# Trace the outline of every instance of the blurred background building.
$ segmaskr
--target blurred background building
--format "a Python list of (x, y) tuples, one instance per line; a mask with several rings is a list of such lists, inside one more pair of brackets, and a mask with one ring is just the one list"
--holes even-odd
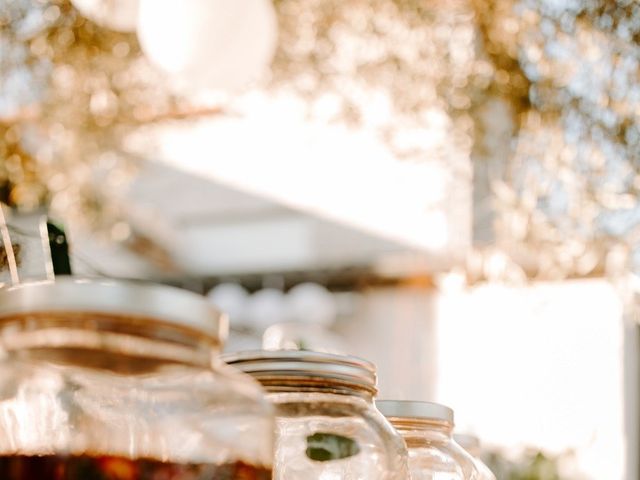
[(16, 230), (26, 213), (44, 211), (66, 228), (75, 274), (150, 279), (200, 291), (231, 314), (232, 329), (227, 348), (313, 348), (362, 355), (379, 365), (381, 397), (441, 401), (456, 409), (460, 429), (483, 438), (489, 459), (504, 479), (639, 479), (637, 274), (640, 269), (639, 145), (640, 141), (640, 5), (631, 0), (458, 0), (450, 2), (409, 0), (182, 0), (88, 0), (0, 0), (0, 198), (13, 209), (9, 224)]

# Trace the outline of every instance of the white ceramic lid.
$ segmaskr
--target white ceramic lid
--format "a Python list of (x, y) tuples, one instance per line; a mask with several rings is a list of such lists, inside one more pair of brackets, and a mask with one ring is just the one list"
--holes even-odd
[(419, 419), (441, 421), (453, 424), (454, 420), (454, 413), (452, 409), (443, 405), (431, 402), (407, 401), (378, 400), (375, 405), (381, 413), (387, 417)]
[(221, 342), (225, 341), (228, 328), (226, 316), (216, 309), (204, 297), (182, 289), (163, 285), (147, 284), (140, 282), (104, 279), (82, 279), (71, 277), (59, 277), (54, 281), (30, 283), (0, 289), (0, 318), (11, 315), (27, 313), (48, 312), (80, 312), (111, 313), (115, 315), (147, 317), (190, 329)]

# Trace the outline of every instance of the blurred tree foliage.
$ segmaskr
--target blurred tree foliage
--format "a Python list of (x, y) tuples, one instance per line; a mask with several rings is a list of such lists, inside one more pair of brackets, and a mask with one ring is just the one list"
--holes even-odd
[[(640, 92), (639, 69), (640, 5), (632, 0), (464, 0), (423, 2), (419, 0), (277, 0), (281, 41), (266, 88), (293, 90), (308, 99), (312, 115), (318, 105), (332, 105), (335, 121), (374, 126), (400, 160), (444, 163), (453, 177), (487, 174), (495, 214), (495, 244), (509, 256), (504, 269), (518, 270), (514, 276), (552, 278), (598, 274), (616, 267), (640, 266), (640, 209), (637, 199), (640, 188)], [(109, 31), (80, 16), (66, 0), (0, 0), (0, 196), (13, 205), (28, 208), (45, 203), (60, 211), (75, 211), (93, 220), (116, 217), (118, 209), (109, 202), (110, 193), (120, 186), (133, 165), (123, 143), (129, 133), (144, 124), (217, 112), (198, 109), (170, 92), (164, 79), (141, 56), (135, 35)]]
[(622, 263), (636, 269), (640, 266), (638, 244), (640, 229), (640, 209), (638, 203), (640, 125), (637, 120), (640, 112), (640, 95), (639, 70), (640, 6), (634, 1), (568, 0), (524, 0), (509, 2), (498, 0), (476, 0), (477, 19), (482, 26), (484, 43), (496, 66), (516, 73), (516, 80), (525, 77), (527, 88), (503, 96), (510, 102), (516, 127), (509, 156), (494, 179), (494, 191), (500, 216), (497, 226), (499, 240), (512, 246), (510, 250), (534, 252), (546, 276), (560, 277), (569, 273), (580, 276), (604, 272), (617, 273)]
[(186, 112), (193, 112), (187, 102), (170, 92), (160, 74), (150, 67), (142, 56), (135, 35), (108, 30), (81, 16), (68, 0), (0, 0), (0, 200), (18, 208), (28, 209), (49, 204), (54, 210), (86, 220), (93, 228), (99, 223), (109, 223), (118, 217), (117, 206), (109, 200), (135, 166), (135, 159), (123, 147), (126, 136), (140, 126), (184, 116)]
[[(322, 91), (337, 93), (343, 100), (343, 115), (356, 120), (377, 88), (391, 93), (394, 114), (381, 129), (403, 158), (454, 163), (472, 158), (475, 176), (487, 171), (495, 210), (494, 241), (508, 255), (503, 274), (511, 278), (557, 278), (600, 274), (640, 265), (640, 210), (637, 200), (640, 129), (637, 119), (640, 109), (639, 57), (640, 5), (630, 0), (458, 0), (451, 2), (431, 2), (388, 0), (339, 2), (335, 0), (305, 2), (304, 6), (293, 0), (278, 0), (283, 42), (275, 66), (275, 79), (292, 84), (312, 98)], [(434, 112), (447, 117), (448, 141), (432, 149), (419, 139), (409, 149), (399, 144), (408, 129), (434, 130)], [(464, 174), (464, 165), (458, 165), (453, 174)]]
[(498, 452), (493, 452), (489, 454), (486, 462), (498, 479), (505, 480), (576, 480), (574, 476), (569, 477), (561, 472), (561, 463), (572, 455), (569, 453), (557, 456), (551, 456), (539, 451), (533, 450), (527, 450), (522, 456), (515, 460), (511, 459), (507, 459)]

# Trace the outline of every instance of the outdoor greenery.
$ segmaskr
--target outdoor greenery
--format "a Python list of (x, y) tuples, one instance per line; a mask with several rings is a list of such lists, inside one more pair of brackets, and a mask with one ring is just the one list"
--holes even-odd
[(498, 452), (493, 452), (488, 455), (486, 461), (498, 479), (503, 480), (579, 480), (574, 477), (563, 476), (561, 472), (560, 463), (571, 455), (567, 454), (556, 456), (551, 456), (547, 455), (542, 452), (532, 449), (527, 451), (517, 460), (507, 459)]
[[(370, 122), (372, 104), (387, 113), (374, 124), (400, 161), (440, 162), (453, 175), (473, 179), (475, 191), (487, 197), (493, 214), (486, 220), (490, 243), (505, 255), (503, 274), (509, 278), (557, 278), (603, 274), (638, 267), (640, 224), (639, 192), (640, 84), (637, 78), (640, 30), (640, 5), (630, 0), (459, 0), (427, 3), (416, 0), (276, 0), (280, 32), (279, 49), (264, 88), (294, 90), (314, 104), (327, 97), (340, 102), (335, 121), (356, 125)], [(108, 192), (121, 186), (135, 168), (135, 160), (123, 141), (140, 126), (224, 113), (224, 106), (199, 106), (171, 92), (163, 76), (150, 67), (141, 54), (135, 36), (107, 30), (82, 17), (67, 0), (1, 0), (0, 7), (0, 194), (3, 200), (22, 209), (42, 205), (77, 216), (93, 226), (115, 222), (120, 212)], [(424, 142), (423, 132), (441, 132), (438, 141)]]

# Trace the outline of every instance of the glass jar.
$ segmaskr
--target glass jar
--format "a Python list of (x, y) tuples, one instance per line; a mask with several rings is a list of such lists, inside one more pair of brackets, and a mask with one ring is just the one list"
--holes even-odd
[(225, 332), (226, 321), (202, 296), (174, 288), (117, 281), (84, 281), (70, 278), (0, 289), (0, 479), (5, 480), (154, 480), (271, 479), (274, 422), (273, 411), (258, 383), (221, 363), (217, 357)]
[(480, 475), (480, 480), (496, 480), (496, 477), (486, 464), (482, 460), (480, 456), (481, 452), (481, 444), (479, 438), (473, 435), (468, 434), (454, 433), (454, 440), (473, 457)]
[(377, 401), (376, 406), (389, 420), (394, 427), (403, 437), (407, 446), (409, 458), (409, 467), (412, 480), (477, 480), (481, 478), (472, 457), (454, 441), (453, 436), (454, 415), (451, 409), (442, 405), (426, 402), (394, 401)]
[(276, 406), (277, 427), (276, 458), (274, 466), (274, 478), (278, 480), (404, 480), (408, 478), (406, 450), (402, 439), (374, 406), (373, 399), (376, 393), (376, 368), (369, 362), (353, 357), (306, 351), (255, 351), (226, 355), (222, 358), (235, 367), (253, 376), (268, 390), (268, 397)]

